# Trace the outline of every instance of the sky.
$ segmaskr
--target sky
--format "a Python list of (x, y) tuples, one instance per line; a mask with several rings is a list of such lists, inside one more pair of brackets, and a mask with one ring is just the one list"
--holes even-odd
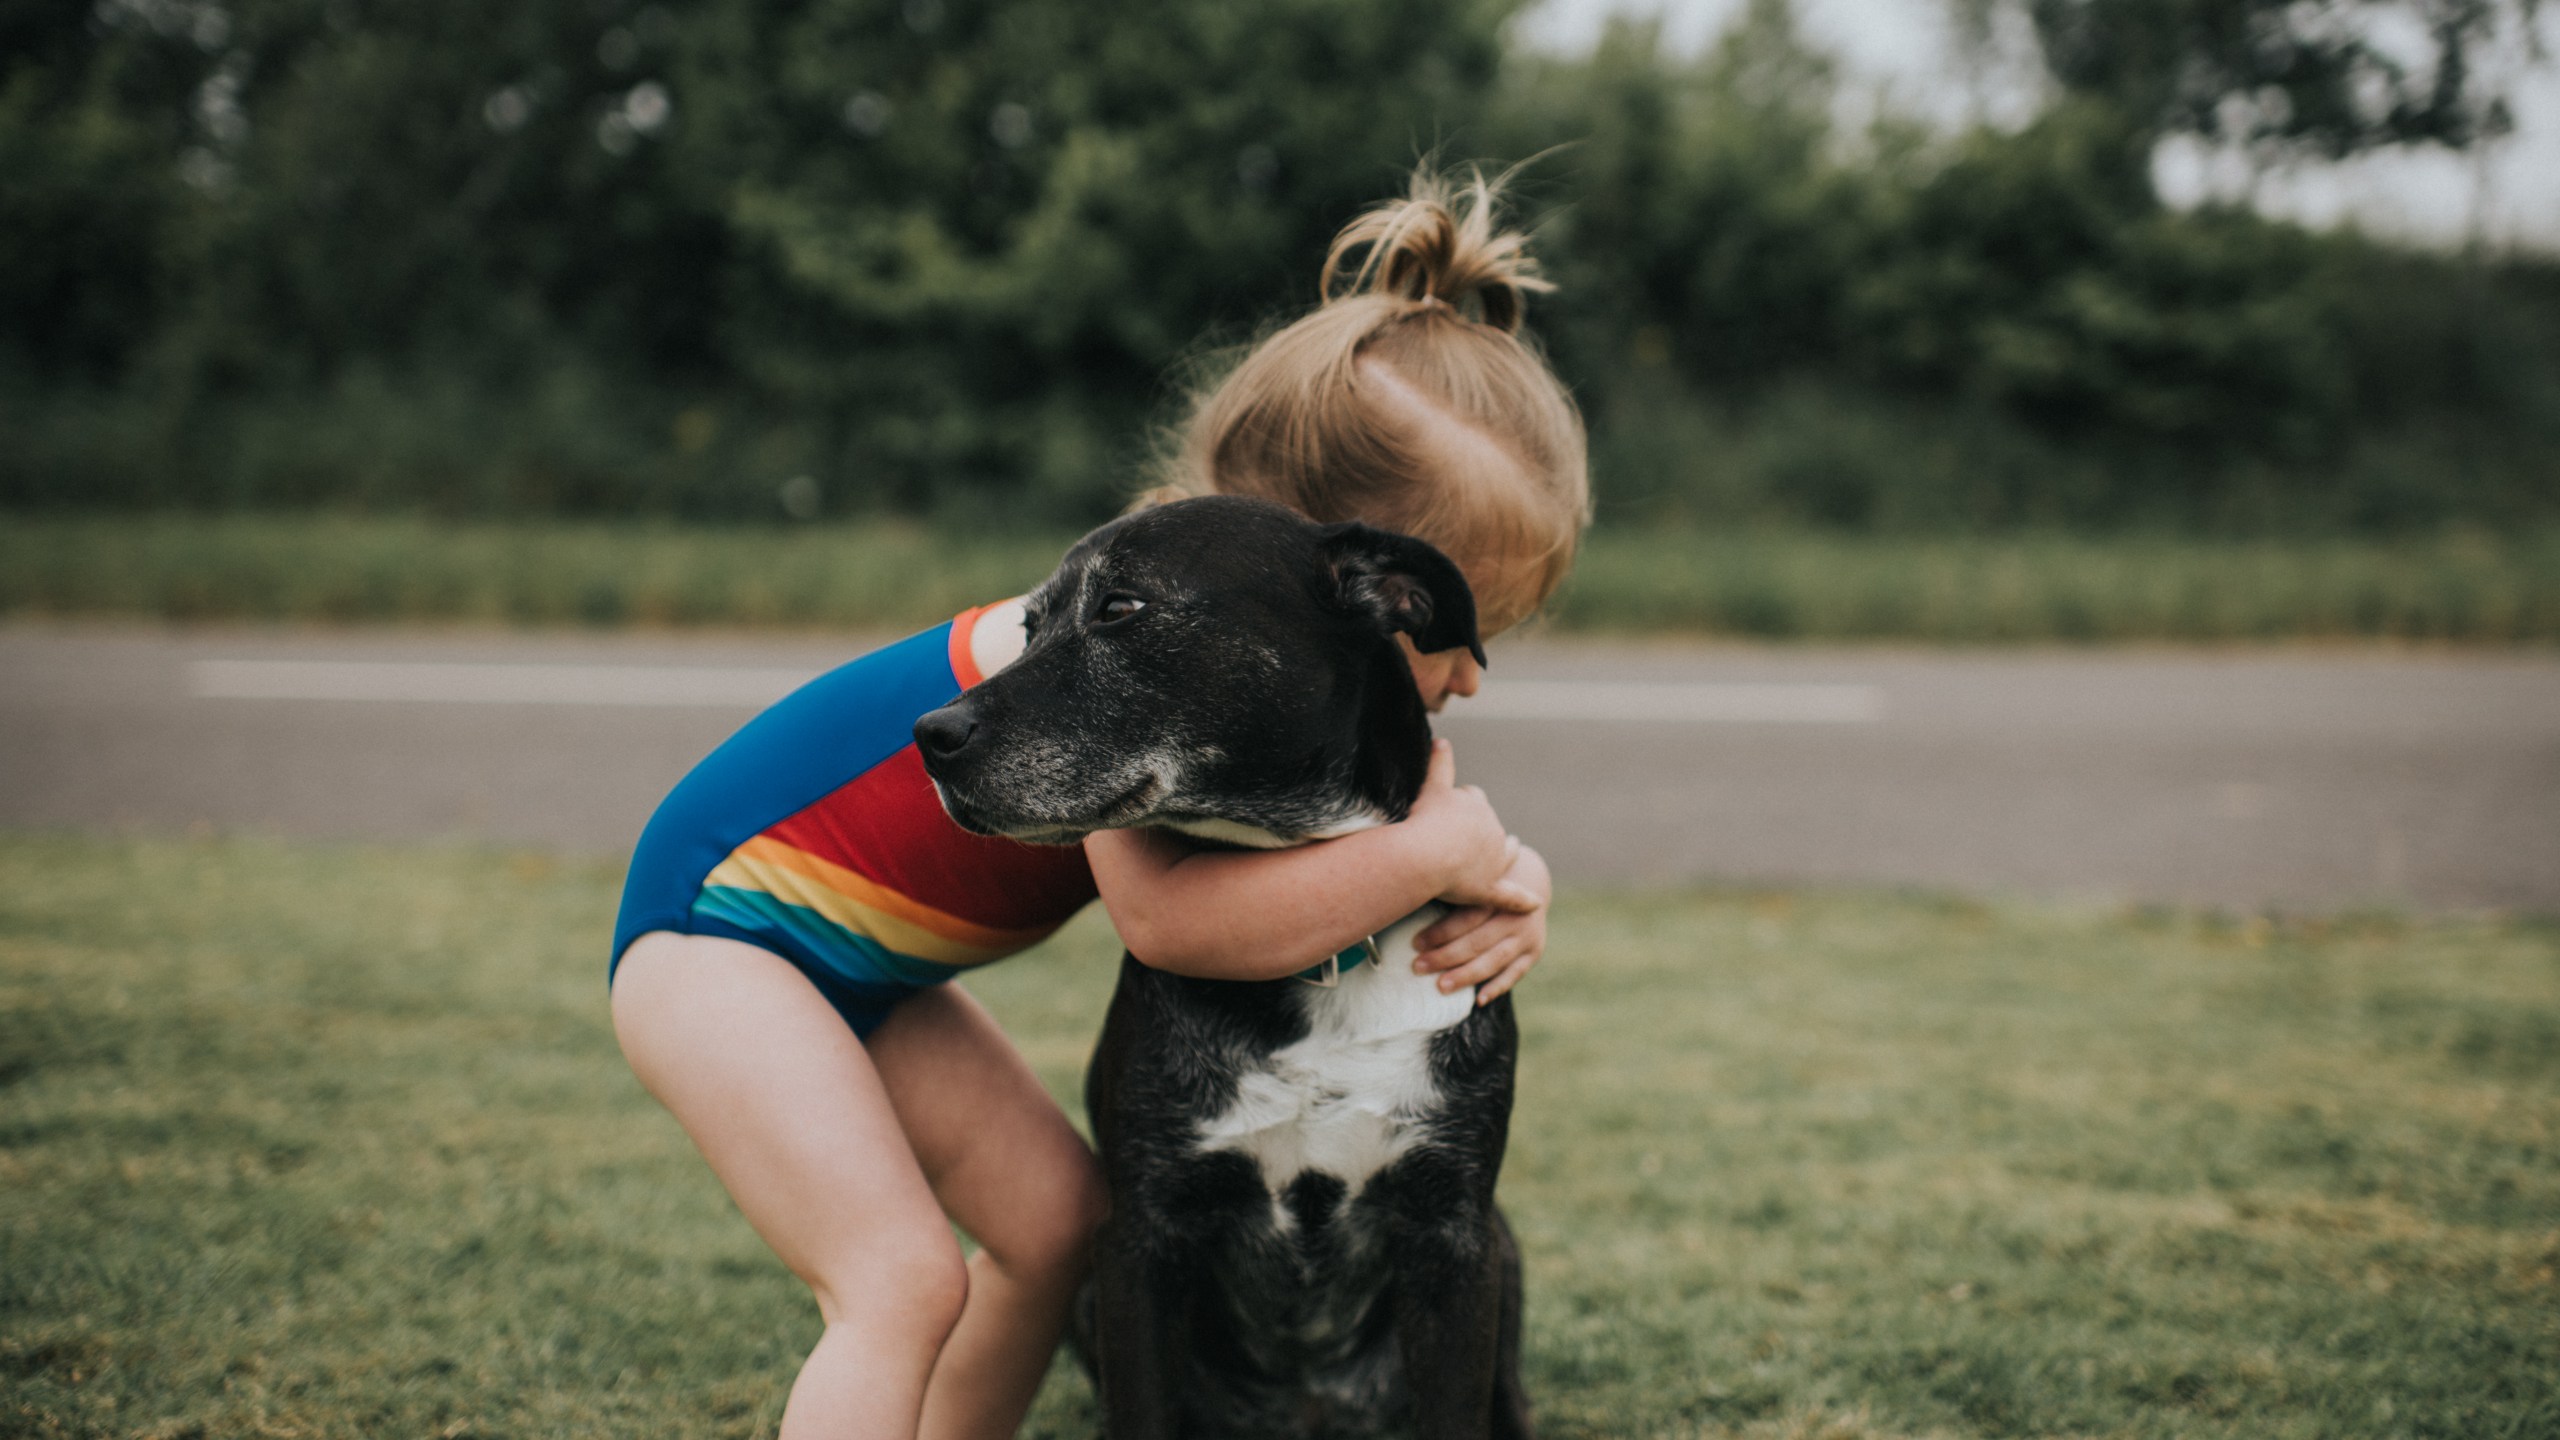
[[(2560, 66), (2549, 60), (2528, 66), (2519, 52), (2496, 58), (2520, 75), (2510, 93), (2518, 130), (2484, 156), (2427, 150), (2365, 156), (2348, 162), (2252, 176), (2244, 158), (2180, 140), (2164, 145), (2153, 166), (2163, 195), (2178, 204), (2245, 196), (2254, 182), (2260, 209), (2318, 226), (2350, 221), (2373, 233), (2450, 245), (2472, 238), (2560, 254)], [(1841, 58), (1862, 101), (1958, 124), (1982, 109), (1996, 119), (2025, 105), (2023, 84), (1987, 95), (1964, 83), (1942, 0), (1797, 0), (1799, 14), (1811, 39)], [(1539, 0), (1516, 21), (1515, 37), (1532, 46), (1568, 54), (1590, 49), (1611, 14), (1660, 15), (1668, 42), (1686, 51), (1704, 47), (1740, 10), (1745, 0)]]

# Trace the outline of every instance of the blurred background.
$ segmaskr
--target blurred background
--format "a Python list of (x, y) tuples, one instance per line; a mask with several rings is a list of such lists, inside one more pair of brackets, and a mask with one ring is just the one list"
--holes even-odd
[(0, 23), (0, 504), (22, 510), (326, 510), (461, 518), (574, 516), (768, 522), (891, 515), (1062, 527), (1112, 512), (1196, 367), (1309, 301), (1325, 240), (1358, 207), (1395, 191), (1414, 159), (1522, 161), (1516, 209), (1561, 290), (1531, 317), (1590, 414), (1604, 526), (1748, 524), (1910, 534), (2031, 528), (2224, 535), (2387, 535), (2545, 525), (2560, 505), (2560, 120), (2529, 0), (1709, 0), (1655, 10), (1589, 1), (867, 0), (863, 3), (265, 0), (11, 4)]

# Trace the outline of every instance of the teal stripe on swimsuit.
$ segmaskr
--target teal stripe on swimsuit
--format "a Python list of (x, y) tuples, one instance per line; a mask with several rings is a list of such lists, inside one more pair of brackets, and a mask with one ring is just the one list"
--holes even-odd
[[(885, 948), (871, 937), (844, 927), (807, 908), (791, 904), (762, 891), (728, 886), (704, 886), (693, 904), (692, 913), (751, 931), (778, 931), (800, 950), (846, 980), (866, 985), (901, 984), (917, 987), (935, 986), (963, 973), (967, 967), (951, 966)], [(835, 958), (849, 951), (860, 955), (864, 963), (861, 972), (850, 971)]]

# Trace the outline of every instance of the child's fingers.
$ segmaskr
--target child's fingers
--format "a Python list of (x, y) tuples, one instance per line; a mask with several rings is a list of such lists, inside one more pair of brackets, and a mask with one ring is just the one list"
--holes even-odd
[(1432, 949), (1416, 951), (1415, 966), (1418, 973), (1429, 973), (1454, 969), (1469, 962), (1517, 931), (1520, 921), (1485, 910), (1486, 922)]
[(1415, 947), (1418, 954), (1430, 952), (1447, 945), (1484, 924), (1495, 912), (1486, 906), (1468, 906), (1451, 911), (1416, 936)]
[(1529, 942), (1528, 936), (1516, 935), (1505, 938), (1465, 964), (1441, 973), (1438, 980), (1439, 990), (1448, 993), (1468, 986), (1479, 985), (1501, 974), (1525, 949)]
[(1489, 1003), (1515, 986), (1534, 966), (1540, 957), (1537, 951), (1524, 951), (1499, 974), (1484, 982), (1478, 987), (1476, 1003), (1480, 1006)]

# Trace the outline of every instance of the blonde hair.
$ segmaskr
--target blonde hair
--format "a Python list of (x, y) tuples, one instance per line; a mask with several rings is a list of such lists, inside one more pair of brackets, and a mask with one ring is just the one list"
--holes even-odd
[(1474, 587), (1483, 633), (1496, 634), (1534, 613), (1563, 581), (1591, 513), (1585, 435), (1574, 401), (1520, 328), (1527, 294), (1551, 290), (1527, 254), (1524, 236), (1494, 227), (1499, 182), (1472, 171), (1460, 186), (1424, 168), (1415, 172), (1407, 199), (1380, 204), (1340, 231), (1322, 265), (1319, 307), (1256, 344), (1222, 380), (1197, 397), (1169, 460), (1168, 479), (1139, 504), (1209, 492), (1270, 498), (1324, 523), (1354, 519), (1427, 539), (1455, 559)]

